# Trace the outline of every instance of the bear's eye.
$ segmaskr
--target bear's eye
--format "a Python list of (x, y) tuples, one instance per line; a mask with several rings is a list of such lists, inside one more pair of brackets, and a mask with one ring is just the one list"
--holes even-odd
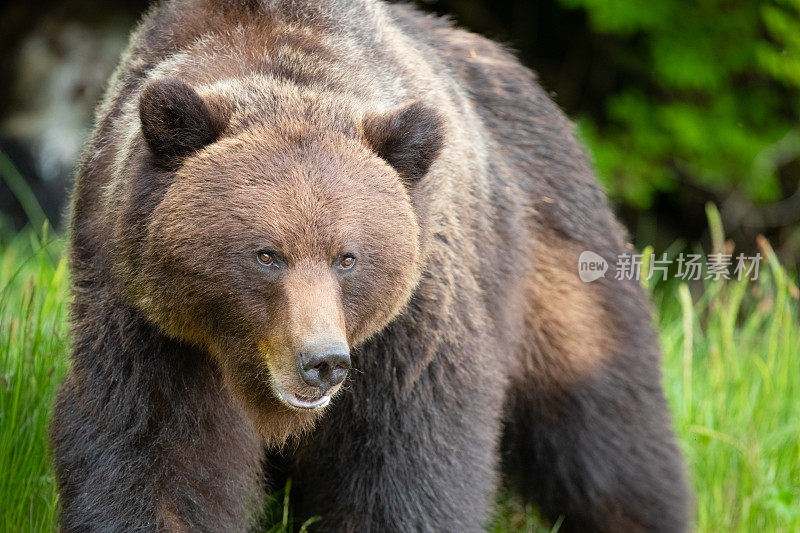
[(352, 268), (355, 264), (356, 260), (354, 256), (350, 254), (347, 254), (342, 257), (339, 264), (340, 268), (344, 270), (348, 270)]
[(268, 266), (272, 266), (275, 264), (275, 260), (272, 254), (268, 251), (262, 251), (257, 252), (257, 257), (259, 262), (263, 265)]

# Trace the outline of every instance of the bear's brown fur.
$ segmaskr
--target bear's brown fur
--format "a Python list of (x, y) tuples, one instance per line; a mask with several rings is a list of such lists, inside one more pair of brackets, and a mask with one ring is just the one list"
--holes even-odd
[[(297, 516), (320, 515), (317, 531), (473, 531), (486, 525), (500, 473), (567, 531), (681, 531), (687, 527), (687, 490), (661, 387), (658, 352), (646, 300), (636, 282), (603, 279), (588, 285), (577, 278), (577, 257), (589, 249), (611, 261), (626, 249), (626, 236), (607, 206), (569, 123), (523, 66), (496, 44), (406, 7), (369, 0), (175, 0), (153, 7), (138, 28), (110, 86), (80, 167), (73, 202), (71, 261), (74, 287), (74, 363), (56, 404), (52, 432), (64, 531), (115, 530), (221, 531), (246, 529), (257, 514), (262, 474), (270, 484), (290, 474)], [(346, 383), (320, 376), (343, 371), (353, 365)], [(336, 357), (341, 363), (305, 364), (316, 357)]]

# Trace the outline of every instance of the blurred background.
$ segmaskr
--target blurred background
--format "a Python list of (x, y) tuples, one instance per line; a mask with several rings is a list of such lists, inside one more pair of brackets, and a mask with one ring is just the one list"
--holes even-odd
[[(787, 266), (800, 263), (800, 0), (457, 0), (419, 0), (421, 9), (449, 15), (461, 26), (496, 39), (516, 50), (523, 62), (535, 70), (552, 97), (575, 120), (590, 151), (601, 180), (639, 245), (652, 244), (660, 250), (680, 240), (690, 244), (704, 239), (707, 223), (704, 206), (709, 201), (719, 205), (726, 231), (742, 252), (755, 249), (755, 236), (765, 234)], [(0, 231), (17, 231), (28, 221), (47, 216), (59, 229), (64, 227), (64, 212), (73, 169), (91, 125), (93, 109), (138, 17), (147, 8), (148, 1), (44, 0), (39, 2), (5, 1), (0, 12)]]

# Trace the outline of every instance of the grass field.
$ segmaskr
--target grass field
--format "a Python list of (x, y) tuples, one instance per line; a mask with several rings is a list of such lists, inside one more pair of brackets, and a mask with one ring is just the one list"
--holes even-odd
[[(778, 265), (766, 243), (762, 242), (762, 253), (769, 257), (757, 282), (711, 282), (690, 292), (687, 286), (673, 282), (652, 287), (664, 351), (664, 382), (697, 495), (696, 530), (704, 532), (737, 531), (800, 531), (800, 333), (796, 282)], [(0, 531), (52, 531), (57, 500), (46, 444), (46, 424), (55, 389), (67, 370), (68, 341), (66, 319), (68, 277), (61, 238), (51, 236), (37, 237), (30, 231), (0, 242)], [(499, 501), (492, 531), (542, 531), (534, 512), (508, 497)], [(271, 506), (269, 531), (282, 532), (291, 519), (283, 495), (278, 495)]]

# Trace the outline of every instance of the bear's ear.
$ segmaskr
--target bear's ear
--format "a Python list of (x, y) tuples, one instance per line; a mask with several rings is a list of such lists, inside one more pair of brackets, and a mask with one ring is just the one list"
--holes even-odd
[(441, 150), (443, 143), (442, 121), (437, 112), (419, 100), (388, 113), (365, 117), (363, 125), (366, 142), (377, 154), (394, 168), (406, 182), (412, 183), (425, 175)]
[(139, 103), (139, 110), (142, 132), (157, 164), (166, 168), (175, 169), (185, 157), (216, 141), (228, 123), (230, 115), (228, 109), (219, 102), (203, 99), (188, 84), (176, 79), (163, 79), (150, 83), (142, 92)]

